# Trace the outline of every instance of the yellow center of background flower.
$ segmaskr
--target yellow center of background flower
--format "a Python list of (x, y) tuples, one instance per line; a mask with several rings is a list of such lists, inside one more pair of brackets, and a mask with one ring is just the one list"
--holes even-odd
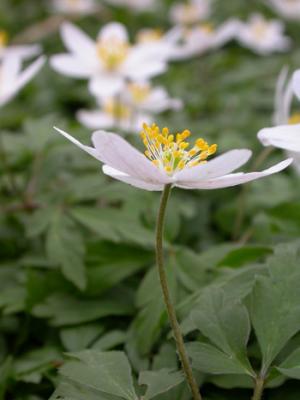
[(8, 42), (8, 35), (6, 31), (2, 30), (0, 30), (0, 47), (2, 47), (2, 48), (6, 46)]
[(160, 29), (144, 29), (137, 34), (137, 39), (138, 43), (149, 43), (158, 41), (162, 38), (163, 34), (162, 30)]
[(264, 37), (266, 34), (268, 30), (269, 26), (269, 24), (263, 21), (259, 21), (254, 23), (251, 29), (252, 29), (253, 34), (256, 39), (260, 39)]
[(134, 103), (139, 104), (145, 101), (149, 95), (151, 91), (150, 85), (146, 83), (129, 83), (127, 87)]
[(291, 115), (288, 121), (289, 124), (292, 125), (296, 124), (300, 124), (300, 113), (295, 113)]
[(129, 119), (131, 115), (131, 113), (130, 108), (123, 104), (122, 102), (114, 100), (115, 99), (110, 99), (105, 102), (103, 108), (104, 112), (110, 115), (116, 119), (117, 120), (122, 120)]
[(185, 130), (175, 135), (169, 133), (169, 129), (165, 127), (161, 130), (156, 124), (148, 125), (144, 123), (141, 137), (147, 150), (145, 152), (146, 157), (150, 159), (154, 165), (165, 170), (170, 175), (185, 168), (189, 168), (206, 163), (207, 158), (218, 150), (216, 144), (209, 145), (204, 139), (200, 138), (196, 140), (193, 146), (189, 150), (190, 144), (185, 141), (191, 134), (189, 130)]
[(97, 53), (100, 59), (108, 70), (114, 70), (118, 67), (124, 62), (128, 55), (129, 47), (130, 47), (128, 43), (113, 37), (108, 40), (100, 40), (97, 45)]

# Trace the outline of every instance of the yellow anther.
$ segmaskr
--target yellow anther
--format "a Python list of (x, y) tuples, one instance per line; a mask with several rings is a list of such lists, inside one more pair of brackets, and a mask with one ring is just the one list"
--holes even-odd
[(195, 144), (188, 152), (189, 143), (184, 140), (190, 135), (190, 131), (188, 129), (176, 134), (176, 142), (174, 142), (174, 135), (169, 133), (168, 127), (161, 130), (156, 124), (148, 125), (143, 123), (143, 130), (141, 133), (141, 137), (147, 149), (145, 155), (159, 168), (163, 168), (169, 176), (175, 173), (175, 172), (184, 168), (188, 168), (205, 163), (207, 158), (211, 155), (215, 153), (217, 149), (217, 145), (213, 144), (209, 146), (207, 142), (201, 138), (196, 140)]
[(129, 50), (129, 46), (127, 42), (118, 39), (114, 37), (104, 40), (100, 39), (97, 45), (97, 52), (98, 56), (104, 65), (108, 70), (114, 70), (118, 67), (124, 62), (128, 55)]
[(8, 41), (8, 35), (6, 31), (2, 30), (0, 30), (0, 47), (5, 47)]
[(189, 143), (187, 142), (181, 142), (179, 146), (180, 149), (183, 150), (185, 150), (188, 146), (189, 148)]
[(184, 168), (185, 166), (185, 162), (186, 161), (182, 160), (178, 163), (178, 169), (180, 169), (180, 170)]
[(299, 124), (300, 122), (300, 113), (296, 113), (292, 114), (288, 121), (288, 122), (290, 125)]
[(166, 127), (165, 126), (162, 130), (162, 134), (167, 137), (169, 134), (169, 129)]
[(140, 43), (145, 43), (154, 42), (160, 40), (162, 37), (162, 33), (161, 29), (144, 29), (138, 33), (137, 37), (137, 41)]

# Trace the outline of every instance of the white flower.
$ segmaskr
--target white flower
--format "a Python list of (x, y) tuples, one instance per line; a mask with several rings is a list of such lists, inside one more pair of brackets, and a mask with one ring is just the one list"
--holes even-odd
[(151, 116), (145, 113), (138, 112), (127, 104), (118, 100), (113, 98), (99, 101), (99, 109), (90, 111), (88, 110), (78, 110), (77, 117), (80, 123), (88, 128), (93, 130), (98, 129), (105, 129), (118, 128), (125, 132), (136, 133), (139, 131), (141, 124), (145, 121), (150, 124), (151, 120)]
[(74, 15), (86, 15), (93, 14), (99, 7), (98, 3), (94, 0), (52, 0), (52, 7), (53, 11), (60, 13)]
[(176, 135), (176, 139), (165, 127), (162, 131), (154, 124), (150, 127), (144, 124), (141, 136), (147, 149), (144, 155), (119, 136), (113, 133), (102, 131), (95, 132), (92, 136), (93, 147), (85, 146), (66, 132), (56, 128), (56, 130), (72, 142), (104, 164), (103, 172), (113, 178), (142, 189), (153, 191), (161, 191), (166, 184), (186, 189), (214, 189), (234, 186), (267, 176), (282, 170), (292, 163), (292, 159), (288, 159), (279, 163), (268, 169), (261, 172), (241, 173), (231, 173), (248, 161), (251, 155), (251, 151), (244, 149), (230, 151), (206, 163), (207, 157), (216, 151), (216, 145), (209, 146), (203, 139), (198, 139), (190, 150), (187, 150), (189, 144), (184, 140), (189, 136), (190, 132), (186, 130)]
[(261, 55), (267, 55), (277, 51), (280, 52), (288, 50), (292, 41), (283, 34), (284, 26), (282, 22), (278, 20), (272, 20), (268, 21), (261, 15), (257, 14), (253, 14), (247, 23), (241, 22), (238, 34), (237, 39), (242, 45)]
[(82, 31), (70, 23), (64, 23), (61, 30), (63, 40), (70, 53), (53, 56), (51, 59), (51, 65), (58, 71), (66, 75), (72, 76), (76, 78), (86, 78), (90, 79), (89, 87), (91, 92), (96, 96), (101, 97), (113, 96), (121, 91), (125, 84), (126, 79), (137, 80), (150, 78), (165, 71), (167, 67), (165, 60), (153, 58), (151, 53), (147, 54), (147, 49), (136, 46), (131, 46), (128, 41), (128, 35), (126, 29), (122, 24), (116, 23), (108, 23), (100, 32), (96, 42), (91, 39)]
[(291, 80), (290, 78), (289, 80), (287, 68), (284, 68), (280, 73), (276, 88), (275, 103), (275, 110), (273, 120), (276, 127), (267, 128), (263, 129), (258, 133), (258, 137), (264, 146), (272, 146), (286, 150), (288, 155), (293, 157), (296, 171), (300, 174), (300, 113), (291, 114), (291, 108), (294, 92), (300, 100), (300, 70), (295, 72)]
[(212, 5), (212, 0), (190, 0), (186, 3), (177, 3), (172, 6), (170, 10), (170, 18), (172, 23), (182, 25), (191, 25), (201, 21), (205, 20), (210, 17), (211, 13)]
[(34, 56), (38, 55), (41, 51), (41, 47), (38, 45), (9, 45), (8, 42), (8, 36), (6, 32), (7, 31), (0, 30), (0, 59), (1, 59), (7, 55), (15, 56), (20, 58), (20, 60), (25, 60)]
[(161, 86), (156, 87), (152, 87), (149, 82), (132, 82), (127, 84), (126, 89), (123, 94), (122, 98), (125, 104), (129, 106), (134, 110), (147, 112), (153, 114), (161, 113), (169, 109), (173, 109), (177, 110), (181, 109), (183, 105), (181, 99), (170, 98), (165, 88)]
[(182, 106), (182, 102), (178, 99), (170, 98), (166, 90), (162, 87), (151, 87), (151, 84), (147, 82), (133, 82), (127, 84), (124, 90), (119, 96), (106, 99), (98, 99), (99, 109), (90, 111), (86, 110), (80, 110), (77, 114), (78, 120), (85, 126), (90, 129), (110, 129), (114, 127), (119, 128), (125, 132), (138, 133), (143, 122), (150, 123), (153, 119), (152, 115), (163, 112), (169, 109), (179, 110)]
[(176, 49), (177, 44), (181, 38), (182, 34), (182, 29), (176, 26), (165, 33), (159, 29), (151, 29), (147, 28), (140, 30), (136, 36), (136, 44), (138, 49), (147, 52), (148, 55), (154, 58), (168, 61)]
[(157, 5), (157, 0), (106, 0), (107, 3), (114, 5), (131, 9), (132, 11), (139, 12), (151, 11), (155, 9)]
[(22, 64), (20, 58), (13, 55), (9, 54), (0, 59), (0, 107), (2, 106), (12, 99), (23, 86), (34, 77), (45, 63), (45, 57), (40, 57), (35, 61), (24, 70), (22, 72)]
[(281, 15), (286, 18), (292, 20), (299, 20), (300, 18), (300, 0), (269, 0), (270, 5)]
[(215, 29), (211, 24), (204, 24), (181, 30), (181, 43), (174, 46), (170, 59), (173, 60), (180, 60), (203, 54), (209, 50), (219, 48), (235, 37), (237, 33), (239, 25), (237, 21), (232, 18)]

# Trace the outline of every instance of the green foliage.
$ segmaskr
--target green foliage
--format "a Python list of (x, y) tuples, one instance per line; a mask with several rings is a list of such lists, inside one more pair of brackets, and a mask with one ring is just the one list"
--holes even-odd
[[(103, 176), (99, 163), (56, 134), (52, 128), (55, 124), (68, 130), (85, 143), (90, 142), (90, 133), (79, 125), (75, 118), (76, 110), (95, 106), (84, 82), (61, 76), (47, 66), (13, 101), (0, 111), (0, 208), (0, 400), (138, 400), (192, 400), (182, 375), (161, 295), (154, 257), (155, 222), (160, 195), (136, 189)], [(169, 204), (165, 233), (166, 272), (197, 380), (203, 387), (205, 400), (248, 400), (252, 397), (253, 379), (258, 373), (266, 378), (265, 398), (269, 400), (298, 400), (300, 391), (300, 246), (298, 241), (300, 232), (299, 175), (291, 168), (284, 173), (247, 185), (244, 216), (237, 241), (233, 240), (241, 197), (239, 188), (206, 192), (174, 190)], [(176, 131), (187, 128), (211, 142), (217, 142), (221, 153), (234, 147), (250, 147), (256, 159), (262, 149), (255, 132), (271, 123), (275, 82), (283, 65), (289, 65), (291, 71), (300, 66), (298, 23), (287, 22), (287, 31), (293, 42), (291, 52), (260, 57), (232, 42), (223, 48), (185, 62), (171, 63), (169, 71), (154, 81), (165, 86), (172, 96), (182, 98), (185, 108), (157, 116), (157, 123)], [(159, 1), (158, 13), (135, 14), (125, 9), (105, 5), (101, 13), (76, 19), (76, 23), (95, 37), (100, 26), (111, 20), (124, 21), (132, 37), (143, 27), (169, 29), (168, 8), (173, 0)], [(6, 28), (12, 41), (27, 42), (26, 35), (17, 36), (28, 27), (47, 20), (51, 15), (45, 3), (32, 0), (0, 0), (0, 29)], [(245, 19), (252, 13), (260, 11), (271, 18), (273, 13), (262, 1), (218, 0), (211, 21), (217, 25), (232, 16)], [(63, 51), (57, 28), (52, 31), (42, 28), (42, 37), (31, 40), (41, 42), (46, 56)], [(261, 168), (283, 159), (281, 150), (275, 150)], [(128, 134), (128, 140), (142, 150), (140, 139)]]

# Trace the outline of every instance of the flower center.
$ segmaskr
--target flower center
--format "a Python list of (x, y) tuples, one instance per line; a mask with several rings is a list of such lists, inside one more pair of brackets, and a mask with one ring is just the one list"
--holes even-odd
[(144, 123), (141, 137), (147, 150), (145, 152), (146, 157), (150, 159), (154, 165), (166, 171), (168, 175), (172, 175), (176, 172), (185, 168), (189, 168), (206, 163), (207, 158), (216, 152), (217, 148), (216, 144), (209, 145), (204, 139), (200, 138), (196, 140), (193, 147), (188, 151), (189, 143), (185, 141), (191, 134), (189, 130), (185, 130), (175, 136), (169, 133), (169, 129), (167, 128), (160, 129), (156, 124), (148, 125)]
[(122, 102), (114, 100), (115, 99), (112, 99), (105, 101), (103, 108), (104, 112), (110, 115), (117, 120), (122, 120), (129, 119), (131, 115), (130, 108), (123, 104)]
[(124, 62), (128, 55), (129, 48), (129, 44), (125, 41), (115, 37), (110, 37), (109, 39), (101, 40), (101, 38), (97, 44), (97, 52), (98, 56), (103, 63), (106, 69), (111, 70), (115, 70)]
[(260, 39), (264, 37), (268, 31), (269, 25), (269, 24), (263, 21), (259, 21), (254, 23), (251, 29), (254, 37), (257, 39)]
[(196, 21), (194, 20), (198, 18), (199, 11), (199, 7), (198, 7), (194, 4), (185, 4), (182, 6), (181, 13), (181, 18), (183, 22), (187, 24), (192, 23), (193, 23)]
[(8, 35), (6, 31), (2, 30), (0, 30), (0, 48), (2, 48), (6, 47), (6, 46), (8, 42)]
[(299, 124), (300, 122), (300, 113), (295, 113), (291, 115), (288, 121), (288, 122), (290, 125)]
[(150, 93), (151, 89), (149, 84), (145, 83), (129, 83), (128, 85), (128, 89), (130, 94), (132, 98), (134, 103), (139, 104), (145, 101), (148, 97)]
[(144, 44), (145, 43), (157, 42), (158, 41), (162, 38), (163, 34), (161, 29), (142, 29), (137, 35), (137, 42), (140, 43)]

